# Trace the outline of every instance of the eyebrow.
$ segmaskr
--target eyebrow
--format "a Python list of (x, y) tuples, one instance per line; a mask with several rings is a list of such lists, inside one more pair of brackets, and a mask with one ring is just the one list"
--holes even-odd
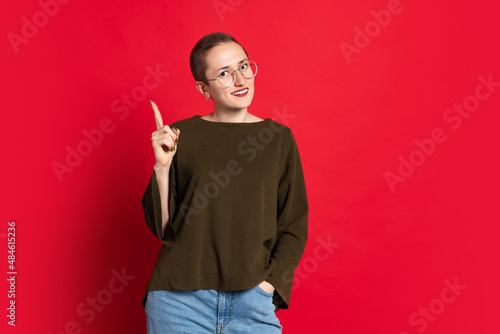
[[(229, 68), (229, 65), (225, 66), (224, 66), (217, 69), (216, 72), (219, 72), (220, 70)], [(248, 58), (246, 58), (242, 60), (237, 64), (240, 64), (246, 61), (248, 61)]]

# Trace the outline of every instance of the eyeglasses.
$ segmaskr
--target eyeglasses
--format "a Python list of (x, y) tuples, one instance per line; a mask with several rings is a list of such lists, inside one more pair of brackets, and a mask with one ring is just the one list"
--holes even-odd
[(228, 69), (221, 70), (217, 75), (217, 78), (213, 79), (207, 79), (207, 81), (212, 81), (216, 80), (224, 87), (228, 87), (233, 85), (236, 79), (236, 71), (240, 71), (242, 76), (247, 79), (252, 79), (257, 73), (258, 68), (256, 63), (252, 61), (244, 61), (238, 69), (233, 71)]

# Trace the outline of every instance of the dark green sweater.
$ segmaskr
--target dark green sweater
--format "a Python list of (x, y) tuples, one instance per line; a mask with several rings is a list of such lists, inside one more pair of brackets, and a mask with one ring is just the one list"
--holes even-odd
[(151, 232), (163, 242), (147, 286), (143, 302), (145, 307), (148, 290), (190, 290), (205, 289), (228, 290), (248, 290), (265, 280), (276, 288), (273, 300), (276, 309), (285, 309), (289, 306), (294, 272), (304, 251), (307, 239), (308, 203), (301, 162), (296, 142), (290, 128), (269, 118), (255, 123), (232, 123), (207, 121), (197, 115), (171, 124), (181, 130), (177, 151), (172, 161), (169, 179), (170, 194), (169, 201), (169, 220), (163, 239), (162, 234), (160, 194), (154, 170), (142, 200), (146, 223)]

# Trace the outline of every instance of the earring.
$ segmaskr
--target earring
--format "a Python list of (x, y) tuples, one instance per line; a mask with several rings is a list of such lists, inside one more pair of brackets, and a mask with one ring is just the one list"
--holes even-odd
[(210, 98), (208, 94), (206, 96), (206, 101), (210, 101)]

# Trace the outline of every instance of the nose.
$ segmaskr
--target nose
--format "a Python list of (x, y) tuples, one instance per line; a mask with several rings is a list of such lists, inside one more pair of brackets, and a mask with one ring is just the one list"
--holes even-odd
[(237, 86), (241, 86), (245, 84), (246, 83), (245, 79), (242, 74), (241, 71), (238, 70), (234, 72), (235, 78), (235, 85)]

